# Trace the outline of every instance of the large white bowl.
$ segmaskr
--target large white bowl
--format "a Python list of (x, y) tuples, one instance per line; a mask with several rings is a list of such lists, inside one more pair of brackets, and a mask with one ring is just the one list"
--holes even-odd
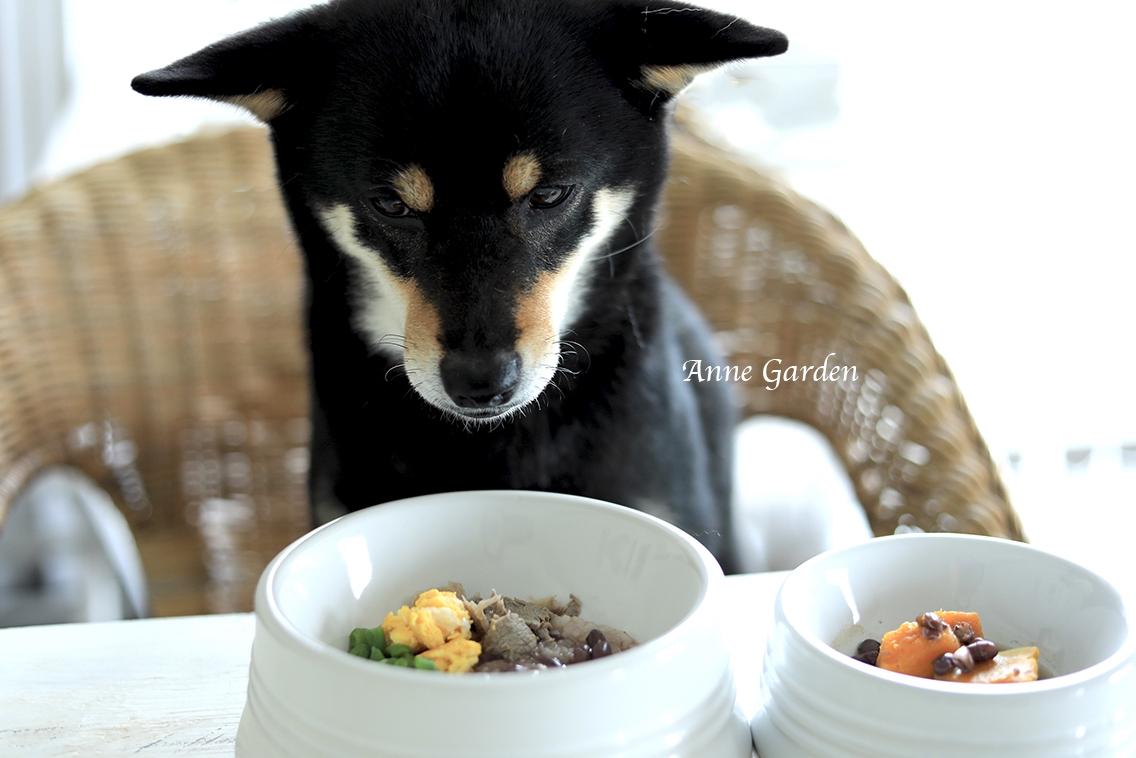
[[(520, 491), (484, 491), (436, 495), (385, 504), (346, 516), (303, 537), (276, 557), (262, 575), (256, 594), (256, 624), (247, 701), (237, 735), (236, 756), (254, 758), (294, 757), (487, 758), (649, 757), (749, 758), (752, 744), (745, 718), (736, 707), (734, 679), (717, 620), (723, 573), (709, 552), (687, 534), (653, 517), (615, 505), (576, 497)], [(452, 581), (462, 582), (468, 591), (534, 598), (575, 594), (583, 603), (581, 617), (627, 631), (642, 645), (607, 658), (541, 672), (452, 675), (382, 666), (346, 653), (348, 633), (356, 626), (375, 626), (419, 591)]]
[[(1136, 755), (1136, 640), (1131, 613), (1120, 594), (1102, 578), (1075, 564), (1020, 543), (962, 535), (905, 535), (884, 538), (819, 556), (793, 571), (778, 595), (762, 676), (763, 709), (753, 721), (753, 736), (761, 758), (948, 758), (1042, 758), (1066, 756), (1113, 758)], [(1053, 676), (1033, 683), (988, 685), (941, 682), (897, 674), (857, 662), (848, 655), (864, 637), (877, 638), (921, 613), (941, 609), (979, 612), (985, 636), (1005, 647), (1037, 645), (1041, 664)]]

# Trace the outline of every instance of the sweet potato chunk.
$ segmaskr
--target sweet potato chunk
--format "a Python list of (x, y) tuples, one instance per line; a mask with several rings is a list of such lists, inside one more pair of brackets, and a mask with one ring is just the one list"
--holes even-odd
[[(885, 634), (874, 660), (877, 667), (908, 675), (945, 681), (984, 683), (1034, 682), (1039, 677), (1038, 658), (1039, 652), (1036, 647), (1027, 647), (999, 652), (996, 644), (984, 638), (978, 613), (940, 610), (936, 613), (921, 614), (914, 622), (904, 622), (899, 628)], [(872, 664), (872, 660), (862, 657), (863, 648), (872, 640), (866, 640), (853, 658)]]
[(970, 672), (962, 673), (957, 668), (942, 676), (935, 676), (934, 678), (946, 681), (981, 683), (1007, 683), (1036, 681), (1038, 677), (1038, 660), (1039, 650), (1035, 647), (1024, 647), (999, 652), (997, 656), (992, 660), (977, 664)]
[(976, 636), (984, 637), (978, 613), (953, 611), (944, 611), (940, 610), (937, 615), (953, 630), (955, 626), (961, 623), (966, 623), (971, 626)]
[(933, 678), (933, 661), (945, 653), (953, 653), (960, 645), (952, 631), (953, 627), (948, 621), (948, 628), (933, 640), (925, 636), (923, 628), (915, 622), (904, 622), (899, 628), (884, 634), (876, 664), (880, 668), (900, 673), (926, 678)]

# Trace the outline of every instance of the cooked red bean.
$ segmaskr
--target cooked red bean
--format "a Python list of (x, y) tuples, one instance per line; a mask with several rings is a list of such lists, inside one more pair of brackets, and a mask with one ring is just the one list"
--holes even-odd
[(979, 663), (991, 660), (998, 654), (999, 650), (997, 644), (983, 638), (976, 638), (965, 647), (969, 652), (976, 663)]
[(955, 666), (964, 673), (970, 672), (974, 667), (975, 661), (969, 649), (965, 645), (956, 650), (952, 655)]
[(880, 642), (869, 638), (860, 643), (857, 649), (857, 653), (853, 656), (855, 659), (874, 666), (876, 665), (881, 644)]
[(858, 653), (862, 654), (870, 652), (879, 652), (881, 645), (879, 641), (869, 638), (860, 643), (857, 649)]
[(976, 636), (973, 627), (967, 622), (961, 622), (954, 626), (954, 633), (960, 644), (967, 645), (976, 639)]
[(571, 656), (570, 663), (574, 664), (586, 661), (590, 659), (590, 648), (586, 645), (577, 645), (574, 649)]
[(593, 629), (587, 636), (586, 643), (590, 649), (590, 656), (592, 660), (610, 655), (612, 652), (610, 644), (603, 633), (598, 629)]
[(941, 636), (942, 632), (948, 629), (947, 624), (942, 621), (937, 613), (929, 612), (916, 617), (917, 624), (922, 627), (924, 637), (928, 639), (935, 639)]
[(933, 661), (933, 669), (935, 674), (941, 676), (946, 674), (956, 667), (955, 660), (951, 653), (944, 653)]

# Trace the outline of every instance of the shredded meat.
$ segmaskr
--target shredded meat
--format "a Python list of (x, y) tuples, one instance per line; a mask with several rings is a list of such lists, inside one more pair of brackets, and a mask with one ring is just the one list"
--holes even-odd
[(467, 598), (460, 584), (452, 583), (445, 589), (455, 592), (462, 600), (471, 617), (471, 637), (482, 645), (482, 655), (473, 670), (479, 672), (519, 671), (557, 667), (588, 660), (596, 656), (587, 642), (588, 635), (598, 629), (607, 640), (612, 652), (619, 652), (634, 646), (636, 642), (624, 632), (578, 618), (582, 601), (570, 594), (570, 601), (562, 607), (553, 597), (528, 601), (502, 597), (494, 589), (488, 598), (483, 599), (478, 595)]
[(483, 655), (512, 662), (523, 662), (537, 657), (538, 639), (523, 618), (513, 613), (507, 613), (493, 619), (482, 642)]
[(504, 598), (505, 609), (521, 618), (535, 631), (550, 620), (553, 614), (550, 609), (536, 603), (531, 603), (511, 598)]

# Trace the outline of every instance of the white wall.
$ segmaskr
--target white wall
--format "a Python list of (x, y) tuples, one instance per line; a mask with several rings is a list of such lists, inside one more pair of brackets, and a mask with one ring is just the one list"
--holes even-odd
[(0, 202), (24, 194), (36, 164), (43, 155), (48, 129), (63, 105), (67, 81), (64, 63), (61, 0), (0, 0)]
[(203, 128), (251, 120), (241, 109), (216, 103), (187, 99), (142, 97), (129, 86), (133, 76), (167, 64), (229, 34), (314, 3), (306, 0), (64, 0), (67, 39), (74, 93), (65, 117), (52, 135), (49, 151), (37, 174), (41, 178), (53, 178), (131, 150), (185, 136)]
[[(1069, 4), (976, 0), (942, 3), (819, 0), (721, 0), (715, 4), (787, 33), (792, 46), (780, 65), (800, 56), (798, 70), (780, 78), (772, 65), (773, 92), (808, 80), (822, 92), (829, 62), (839, 63), (836, 122), (749, 138), (761, 158), (783, 169), (793, 186), (837, 213), (906, 289), (940, 352), (946, 357), (997, 460), (1008, 462), (1003, 473), (1033, 542), (1120, 578), (1131, 574), (1128, 539), (1136, 530), (1136, 307), (1136, 242), (1130, 226), (1136, 199), (1136, 110), (1132, 103), (1136, 50), (1131, 41), (1136, 5), (1103, 1)], [(1088, 460), (1071, 464), (1068, 452), (1088, 449)]]

